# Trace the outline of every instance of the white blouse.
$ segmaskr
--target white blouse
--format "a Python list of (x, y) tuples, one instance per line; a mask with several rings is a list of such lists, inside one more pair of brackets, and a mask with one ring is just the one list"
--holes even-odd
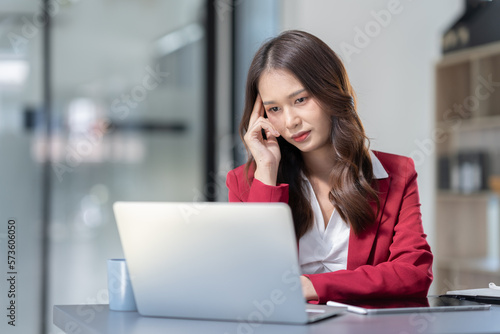
[[(320, 206), (310, 182), (305, 178), (307, 186), (314, 217), (314, 223), (311, 229), (299, 239), (299, 263), (301, 267), (302, 274), (312, 274), (330, 272), (347, 268), (347, 263), (348, 245), (350, 233), (350, 227), (342, 219), (335, 208), (326, 227), (325, 226)], [(375, 179), (381, 179), (389, 176), (376, 156), (370, 151)]]

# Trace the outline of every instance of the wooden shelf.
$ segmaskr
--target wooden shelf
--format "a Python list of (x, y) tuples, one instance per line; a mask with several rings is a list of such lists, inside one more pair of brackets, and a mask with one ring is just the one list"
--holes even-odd
[(438, 68), (443, 67), (452, 66), (456, 64), (465, 62), (470, 61), (481, 60), (496, 54), (500, 54), (500, 41), (491, 43), (470, 48), (465, 50), (461, 50), (453, 52), (447, 53), (436, 65)]
[(468, 194), (452, 191), (439, 190), (436, 194), (437, 194), (436, 200), (441, 201), (458, 201), (456, 202), (465, 201), (469, 202), (472, 201), (487, 201), (493, 196), (498, 196), (498, 194), (492, 191), (484, 190), (486, 191), (476, 192)]
[(491, 116), (485, 116), (467, 119), (461, 119), (458, 126), (453, 126), (446, 122), (437, 122), (436, 127), (441, 129), (447, 132), (456, 132), (454, 133), (465, 131), (478, 131), (476, 132), (492, 129), (496, 129), (500, 130), (500, 115), (495, 115)]
[[(488, 164), (489, 173), (500, 173), (500, 88), (496, 83), (500, 82), (500, 41), (444, 55), (436, 65), (436, 92), (435, 131), (440, 135), (436, 141), (436, 155), (449, 160), (436, 159), (439, 171), (443, 177), (461, 177), (456, 188), (462, 188), (470, 179), (462, 179), (477, 177), (477, 173), (460, 174), (460, 157), (472, 152), (486, 156), (481, 163)], [(500, 201), (498, 193), (487, 190), (468, 194), (452, 191), (436, 190), (435, 232), (436, 236), (435, 257), (436, 287), (440, 291), (487, 286), (490, 280), (500, 284)]]

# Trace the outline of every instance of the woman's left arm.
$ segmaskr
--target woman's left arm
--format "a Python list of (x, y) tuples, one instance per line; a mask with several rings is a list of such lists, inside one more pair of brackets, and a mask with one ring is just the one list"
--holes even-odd
[[(389, 247), (387, 260), (379, 263), (362, 265), (352, 270), (341, 270), (329, 273), (305, 275), (311, 281), (318, 296), (318, 303), (325, 303), (330, 300), (377, 298), (399, 298), (422, 297), (426, 296), (433, 277), (432, 272), (432, 265), (433, 257), (422, 227), (417, 181), (417, 176), (412, 159), (408, 159), (406, 168), (404, 189), (402, 195), (401, 205), (390, 215), (397, 215), (397, 219), (392, 230), (392, 242)], [(372, 248), (380, 247), (376, 238)], [(382, 227), (379, 225), (379, 234)]]

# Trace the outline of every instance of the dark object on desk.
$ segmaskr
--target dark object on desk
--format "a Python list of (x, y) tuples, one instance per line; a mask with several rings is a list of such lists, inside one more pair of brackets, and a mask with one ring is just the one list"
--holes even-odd
[(491, 296), (475, 295), (459, 295), (448, 294), (444, 295), (440, 295), (443, 296), (454, 298), (460, 300), (472, 301), (480, 303), (493, 304), (495, 304), (500, 305), (500, 297)]
[(356, 300), (343, 302), (348, 308), (347, 310), (351, 312), (365, 315), (386, 314), (409, 313), (438, 312), (460, 311), (489, 310), (491, 305), (483, 304), (474, 301), (458, 299), (445, 295), (442, 296), (430, 296), (426, 298), (393, 300)]
[(465, 300), (469, 300), (479, 302), (496, 304), (500, 304), (500, 287), (494, 283), (490, 282), (487, 288), (469, 289), (461, 290), (457, 290), (447, 291), (446, 296), (451, 296), (458, 299)]

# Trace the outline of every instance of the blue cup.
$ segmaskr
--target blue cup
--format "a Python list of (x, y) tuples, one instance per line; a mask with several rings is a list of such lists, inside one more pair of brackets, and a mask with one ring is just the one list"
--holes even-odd
[(130, 278), (125, 259), (109, 259), (107, 262), (108, 284), (109, 300), (109, 309), (116, 311), (136, 311), (137, 309), (134, 295)]

